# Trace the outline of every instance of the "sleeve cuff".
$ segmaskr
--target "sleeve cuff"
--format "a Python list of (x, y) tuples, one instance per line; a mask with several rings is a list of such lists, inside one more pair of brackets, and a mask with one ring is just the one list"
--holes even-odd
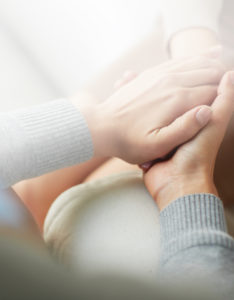
[(234, 250), (234, 243), (232, 238), (227, 233), (227, 228), (224, 214), (223, 205), (220, 199), (211, 194), (195, 194), (193, 195), (189, 195), (179, 198), (173, 202), (161, 212), (160, 217), (161, 244), (162, 246), (162, 257), (161, 262), (164, 263), (178, 252), (179, 252), (191, 247), (209, 245), (217, 245)]
[(1, 150), (2, 156), (1, 155), (0, 172), (1, 175), (0, 182), (1, 187), (6, 187), (20, 180), (41, 175), (60, 168), (66, 167), (89, 160), (93, 155), (93, 148), (91, 135), (85, 120), (81, 113), (66, 99), (59, 100), (50, 102), (42, 105), (3, 114), (1, 124), (1, 131), (0, 133), (2, 142), (4, 142), (4, 146)]

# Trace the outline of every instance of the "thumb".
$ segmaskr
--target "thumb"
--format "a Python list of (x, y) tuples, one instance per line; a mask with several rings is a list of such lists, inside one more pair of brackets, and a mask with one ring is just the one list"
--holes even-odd
[(164, 127), (158, 131), (156, 135), (154, 147), (155, 147), (156, 151), (159, 155), (156, 157), (162, 157), (167, 154), (175, 148), (191, 139), (204, 127), (205, 127), (211, 118), (212, 114), (212, 109), (208, 106), (204, 105), (192, 109), (187, 112), (183, 115), (178, 118), (168, 126)]
[(233, 113), (234, 103), (234, 72), (227, 72), (222, 79), (218, 89), (218, 95), (211, 106), (212, 110), (212, 118), (209, 124), (202, 133), (201, 138), (205, 136), (206, 138), (213, 146), (214, 151), (219, 149), (219, 147), (224, 137), (228, 125)]
[(234, 110), (234, 71), (230, 71), (225, 74), (222, 79), (218, 89), (218, 95), (211, 107), (212, 107), (213, 115), (213, 121), (211, 122), (216, 122), (220, 123), (220, 126), (224, 126), (226, 128)]
[[(222, 79), (219, 86), (218, 91), (218, 95), (224, 95), (229, 96), (233, 95), (234, 85), (234, 71), (230, 71), (226, 73), (225, 74)], [(232, 99), (231, 101), (233, 102)]]

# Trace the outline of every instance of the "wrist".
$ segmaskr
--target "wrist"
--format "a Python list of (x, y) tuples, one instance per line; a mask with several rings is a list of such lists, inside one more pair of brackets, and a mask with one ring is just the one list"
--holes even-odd
[(79, 109), (86, 121), (90, 132), (93, 144), (94, 153), (94, 157), (97, 157), (104, 156), (103, 149), (102, 150), (104, 144), (105, 146), (105, 141), (103, 141), (103, 134), (102, 125), (103, 123), (101, 119), (99, 108), (98, 104), (91, 104), (93, 105), (85, 104), (81, 104), (83, 105), (79, 105)]
[(218, 196), (217, 190), (215, 186), (211, 177), (204, 175), (199, 174), (195, 175), (194, 174), (190, 175), (178, 178), (172, 181), (162, 188), (154, 197), (160, 211), (162, 211), (164, 208), (177, 199), (186, 195), (193, 194), (199, 194), (204, 193), (213, 194)]
[(113, 119), (109, 116), (111, 115), (108, 111), (103, 103), (84, 103), (77, 105), (77, 107), (84, 117), (87, 123), (92, 139), (94, 151), (93, 157), (109, 157), (116, 156), (116, 135), (114, 134)]

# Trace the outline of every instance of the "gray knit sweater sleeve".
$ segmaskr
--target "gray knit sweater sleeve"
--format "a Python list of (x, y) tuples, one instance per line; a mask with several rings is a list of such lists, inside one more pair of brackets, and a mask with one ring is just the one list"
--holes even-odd
[(233, 288), (234, 282), (234, 241), (232, 237), (228, 235), (227, 230), (222, 202), (216, 196), (209, 194), (195, 194), (182, 197), (173, 202), (161, 212), (160, 216), (161, 240), (162, 244), (161, 263), (162, 272), (167, 279), (186, 279), (193, 277), (206, 282), (210, 282), (217, 290), (217, 291), (230, 296), (234, 292)]
[(60, 99), (60, 100), (49, 102), (45, 104), (12, 112), (0, 114), (0, 139), (1, 143), (0, 150), (0, 188), (4, 188), (24, 179), (37, 176), (57, 169), (70, 166), (87, 160), (91, 158), (93, 154), (93, 149), (91, 137), (88, 127), (84, 118), (78, 110), (66, 99)]

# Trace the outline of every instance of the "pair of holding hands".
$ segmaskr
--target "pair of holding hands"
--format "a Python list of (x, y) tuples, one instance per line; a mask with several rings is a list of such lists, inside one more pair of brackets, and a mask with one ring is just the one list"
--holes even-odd
[(93, 140), (95, 156), (113, 156), (121, 158), (129, 163), (142, 164), (147, 170), (152, 163), (143, 163), (164, 157), (178, 146), (181, 146), (169, 160), (160, 162), (151, 167), (144, 175), (145, 184), (161, 209), (180, 196), (193, 193), (210, 193), (217, 194), (213, 181), (213, 173), (216, 156), (232, 114), (234, 105), (234, 73), (230, 72), (225, 74), (224, 66), (215, 58), (206, 55), (179, 61), (171, 61), (150, 69), (144, 72), (131, 81), (131, 75), (127, 75), (126, 83), (105, 101), (93, 106), (81, 108), (86, 118)]

